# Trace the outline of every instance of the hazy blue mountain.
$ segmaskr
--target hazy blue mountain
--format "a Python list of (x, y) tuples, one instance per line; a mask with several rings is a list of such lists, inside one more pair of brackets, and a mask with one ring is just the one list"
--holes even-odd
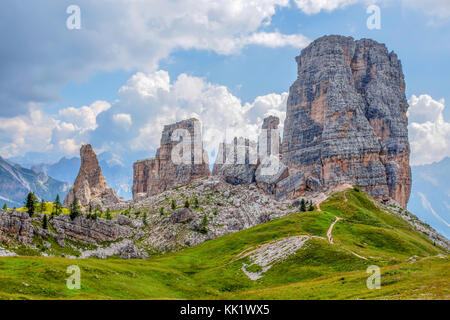
[(412, 167), (412, 188), (411, 197), (408, 206), (408, 210), (415, 214), (423, 221), (430, 225), (448, 238), (450, 238), (450, 158), (446, 158), (439, 162), (426, 165)]
[(41, 164), (34, 167), (38, 168), (41, 171), (54, 178), (58, 180), (67, 182), (73, 184), (76, 178), (81, 162), (80, 158), (76, 157), (70, 158), (62, 157), (57, 163), (51, 164)]
[(0, 203), (2, 207), (5, 202), (10, 207), (22, 207), (27, 194), (31, 191), (35, 193), (40, 199), (44, 199), (48, 201), (53, 201), (59, 193), (62, 200), (67, 193), (70, 186), (68, 183), (57, 180), (38, 170), (37, 168), (29, 169), (24, 168), (17, 164), (7, 161), (0, 157)]

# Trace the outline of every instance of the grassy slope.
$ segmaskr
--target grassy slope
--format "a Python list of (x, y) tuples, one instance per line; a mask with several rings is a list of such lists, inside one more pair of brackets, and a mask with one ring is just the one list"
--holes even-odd
[[(235, 299), (322, 299), (389, 298), (450, 298), (450, 283), (449, 258), (431, 257), (444, 252), (398, 217), (382, 212), (363, 193), (352, 190), (335, 194), (321, 206), (322, 212), (299, 213), (246, 230), (209, 241), (197, 246), (161, 256), (146, 261), (110, 259), (69, 260), (60, 258), (22, 257), (0, 258), (0, 299), (54, 298), (61, 299), (119, 299), (123, 298), (138, 299), (213, 299), (218, 298)], [(290, 236), (307, 234), (323, 237), (308, 241), (306, 246), (293, 255), (269, 269), (258, 281), (250, 281), (241, 270), (242, 265), (248, 258), (229, 262), (243, 251), (267, 242)], [(67, 290), (65, 284), (66, 268), (74, 263), (82, 269), (82, 290)], [(366, 289), (367, 267), (374, 264), (382, 267), (381, 290), (370, 290)], [(326, 239), (327, 230), (336, 216), (343, 218), (333, 228), (334, 245), (330, 245)], [(405, 263), (406, 259), (414, 255), (421, 257), (414, 263)], [(352, 252), (367, 258), (367, 260), (356, 257)]]

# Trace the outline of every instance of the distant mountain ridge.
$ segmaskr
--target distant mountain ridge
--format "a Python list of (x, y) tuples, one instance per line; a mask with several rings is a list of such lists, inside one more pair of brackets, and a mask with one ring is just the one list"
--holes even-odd
[(21, 166), (8, 161), (0, 157), (0, 203), (3, 207), (4, 202), (10, 207), (22, 207), (27, 194), (31, 191), (39, 198), (48, 201), (53, 201), (59, 193), (61, 199), (63, 199), (68, 191), (70, 186), (69, 183), (57, 180), (49, 176), (35, 167), (31, 169), (24, 168)]
[(80, 165), (80, 158), (74, 157), (70, 158), (62, 157), (57, 163), (49, 164), (44, 164), (44, 163), (34, 166), (41, 171), (54, 178), (61, 181), (67, 182), (73, 184), (77, 174), (77, 169)]

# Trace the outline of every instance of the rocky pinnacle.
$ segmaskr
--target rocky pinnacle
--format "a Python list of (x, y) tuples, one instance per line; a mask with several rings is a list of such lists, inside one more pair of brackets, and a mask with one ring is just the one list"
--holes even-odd
[(308, 189), (325, 190), (342, 183), (348, 183), (358, 185), (378, 199), (383, 200), (391, 198), (397, 201), (401, 206), (406, 207), (410, 195), (411, 183), (409, 160), (409, 150), (406, 113), (408, 106), (405, 94), (405, 84), (401, 64), (396, 54), (387, 50), (386, 46), (369, 39), (355, 41), (352, 37), (334, 36), (326, 36), (316, 40), (303, 50), (296, 59), (298, 66), (298, 77), (291, 87), (287, 104), (287, 112), (283, 135), (282, 154), (283, 162), (288, 166), (290, 175), (297, 175), (302, 179), (301, 186), (294, 192), (301, 193)]
[(76, 195), (80, 205), (84, 207), (90, 205), (94, 207), (99, 207), (108, 206), (119, 202), (119, 198), (114, 190), (108, 187), (107, 182), (103, 174), (96, 155), (91, 145), (87, 144), (82, 146), (80, 151), (81, 163), (79, 172), (73, 187), (67, 195), (64, 201), (64, 206), (69, 207)]

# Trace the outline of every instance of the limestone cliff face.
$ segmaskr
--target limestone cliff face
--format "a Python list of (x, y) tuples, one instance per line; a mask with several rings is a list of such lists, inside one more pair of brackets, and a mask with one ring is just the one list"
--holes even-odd
[[(156, 154), (155, 158), (138, 161), (133, 165), (133, 197), (135, 200), (138, 194), (153, 195), (177, 186), (183, 186), (189, 184), (192, 180), (210, 175), (207, 153), (203, 150), (200, 121), (193, 118), (178, 122), (174, 124), (165, 126), (161, 138), (161, 145)], [(183, 138), (186, 143), (187, 149), (183, 150), (182, 145)], [(178, 159), (173, 159), (173, 153), (179, 156)]]
[(73, 186), (64, 200), (64, 206), (69, 207), (75, 196), (79, 199), (79, 204), (84, 207), (91, 205), (94, 207), (113, 204), (119, 202), (119, 198), (114, 190), (108, 187), (107, 182), (103, 174), (96, 155), (91, 145), (82, 145), (80, 152), (81, 162), (80, 170)]
[(342, 183), (356, 184), (380, 200), (393, 198), (405, 208), (409, 198), (411, 186), (406, 110), (408, 106), (405, 94), (405, 84), (401, 64), (395, 53), (388, 51), (385, 45), (366, 39), (355, 41), (352, 37), (326, 36), (315, 41), (302, 51), (300, 56), (296, 58), (298, 65), (298, 78), (291, 87), (287, 105), (287, 112), (283, 135), (282, 154), (283, 162), (288, 166), (290, 177), (297, 176), (290, 187), (279, 186), (278, 191), (282, 196), (291, 194), (298, 195), (309, 189), (316, 191), (323, 190)]

